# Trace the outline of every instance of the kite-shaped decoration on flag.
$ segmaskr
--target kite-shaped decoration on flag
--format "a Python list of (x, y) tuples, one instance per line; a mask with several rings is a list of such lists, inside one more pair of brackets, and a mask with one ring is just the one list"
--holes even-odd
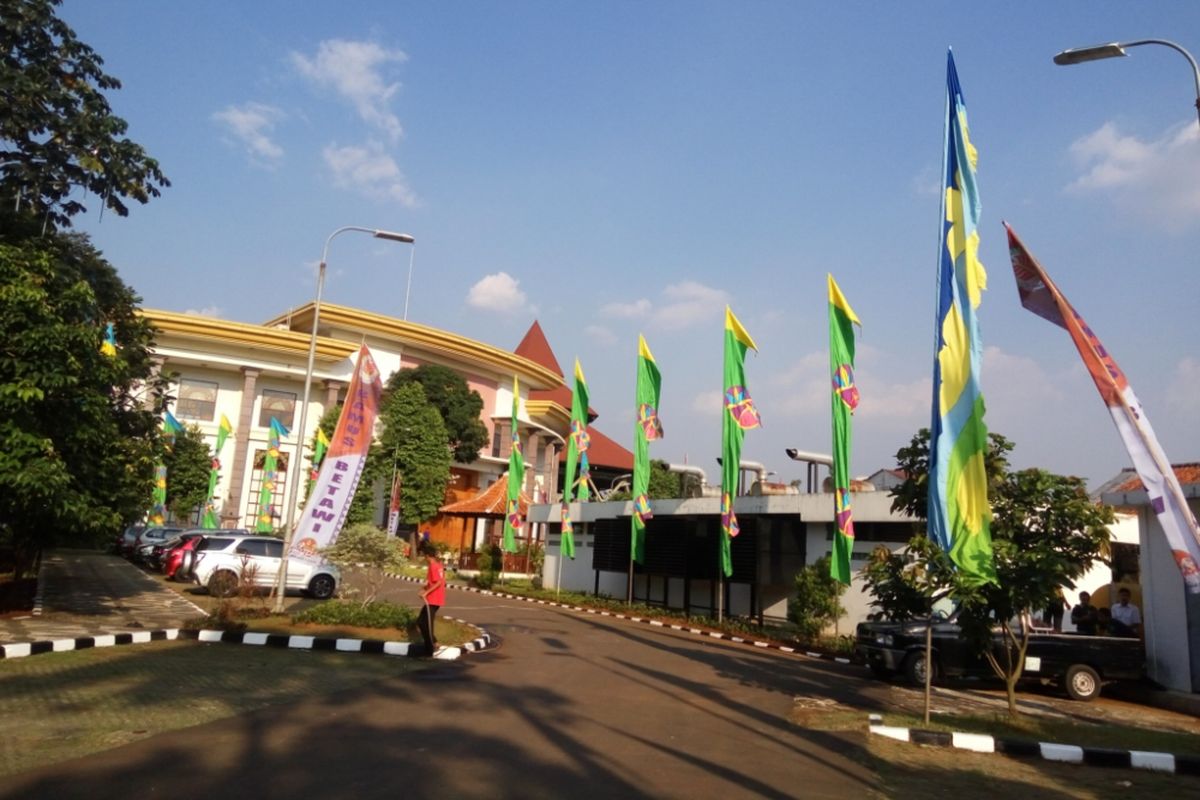
[(733, 419), (742, 430), (749, 430), (761, 426), (761, 418), (746, 387), (738, 385), (727, 388), (725, 394), (725, 404)]
[(663, 428), (657, 411), (654, 406), (647, 403), (639, 404), (638, 411), (638, 421), (648, 441), (653, 441), (662, 438), (663, 434)]

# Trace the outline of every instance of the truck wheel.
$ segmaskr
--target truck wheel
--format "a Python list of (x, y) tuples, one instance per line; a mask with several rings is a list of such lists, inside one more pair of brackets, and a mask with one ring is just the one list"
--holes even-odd
[(309, 585), (308, 592), (314, 599), (323, 600), (332, 597), (336, 588), (334, 580), (330, 575), (320, 574), (313, 578)]
[(1064, 684), (1067, 693), (1071, 699), (1078, 701), (1091, 701), (1100, 695), (1101, 687), (1101, 681), (1097, 672), (1087, 665), (1078, 664), (1070, 666), (1065, 674)]
[[(911, 653), (906, 659), (903, 666), (904, 674), (908, 682), (913, 685), (919, 687), (924, 687), (926, 678), (926, 663), (925, 652), (922, 650)], [(938, 674), (935, 663), (933, 674), (933, 681), (936, 682)]]

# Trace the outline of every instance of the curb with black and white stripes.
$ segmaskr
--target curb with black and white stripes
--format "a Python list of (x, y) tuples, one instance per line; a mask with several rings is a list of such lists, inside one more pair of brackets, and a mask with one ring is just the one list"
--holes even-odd
[(949, 732), (897, 727), (883, 725), (881, 716), (873, 714), (869, 718), (869, 733), (901, 741), (932, 746), (949, 747), (980, 753), (998, 753), (1014, 757), (1032, 757), (1052, 761), (1106, 767), (1143, 769), (1183, 775), (1200, 775), (1200, 757), (1158, 752), (1081, 747), (1076, 745), (997, 738), (989, 735), (960, 732)]
[[(777, 643), (746, 638), (722, 632), (701, 629), (685, 625), (611, 611), (595, 609), (479, 588), (446, 583), (448, 588), (460, 591), (521, 601), (533, 604), (559, 608), (589, 615), (608, 617), (691, 634), (703, 637), (726, 641), (762, 650), (773, 650), (814, 659), (830, 661), (845, 665), (854, 663), (849, 658), (782, 645)], [(407, 582), (424, 584), (423, 580), (388, 572), (388, 577)]]
[[(0, 645), (0, 659), (9, 659), (54, 652), (62, 652), (94, 648), (147, 643), (155, 641), (194, 640), (207, 643), (229, 643), (289, 649), (389, 655), (401, 657), (422, 657), (424, 645), (404, 642), (248, 632), (237, 632), (214, 630), (162, 629), (81, 637), (66, 639)], [(434, 658), (438, 660), (456, 660), (466, 653), (484, 650), (495, 642), (490, 634), (478, 626), (449, 617), (444, 618), (467, 625), (479, 632), (477, 638), (460, 646), (443, 648)]]

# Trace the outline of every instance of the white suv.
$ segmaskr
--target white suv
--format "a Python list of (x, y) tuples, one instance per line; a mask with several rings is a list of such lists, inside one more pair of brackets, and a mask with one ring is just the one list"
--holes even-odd
[[(283, 541), (271, 537), (248, 535), (223, 535), (219, 532), (215, 532), (197, 543), (194, 564), (191, 571), (192, 581), (206, 587), (212, 595), (222, 597), (233, 596), (245, 580), (258, 587), (270, 587), (275, 585), (283, 552)], [(340, 573), (335, 565), (324, 561), (316, 563), (292, 556), (288, 561), (287, 589), (302, 591), (317, 599), (327, 599), (333, 595), (340, 580)]]

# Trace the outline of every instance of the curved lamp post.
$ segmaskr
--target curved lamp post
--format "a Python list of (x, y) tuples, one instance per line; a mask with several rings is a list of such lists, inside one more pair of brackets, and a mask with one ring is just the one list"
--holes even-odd
[(1134, 41), (1104, 44), (1064, 50), (1053, 57), (1054, 62), (1059, 65), (1069, 65), (1110, 58), (1127, 56), (1125, 48), (1151, 44), (1166, 46), (1178, 52), (1188, 60), (1192, 68), (1195, 85), (1197, 114), (1200, 119), (1200, 70), (1194, 57), (1183, 47), (1171, 41), (1160, 39), (1143, 39)]
[(274, 609), (277, 613), (283, 611), (288, 561), (288, 552), (300, 518), (295, 513), (298, 496), (301, 471), (300, 467), (306, 436), (307, 413), (310, 400), (320, 311), (329, 247), (333, 239), (343, 233), (352, 231), (371, 234), (375, 238), (410, 244), (414, 244), (415, 238), (408, 234), (356, 226), (344, 226), (334, 231), (326, 240), (319, 265), (317, 288), (314, 307), (303, 395), (298, 430), (295, 468), (289, 471), (289, 476), (292, 517), (288, 522), (283, 551), (275, 586), (276, 595)]

